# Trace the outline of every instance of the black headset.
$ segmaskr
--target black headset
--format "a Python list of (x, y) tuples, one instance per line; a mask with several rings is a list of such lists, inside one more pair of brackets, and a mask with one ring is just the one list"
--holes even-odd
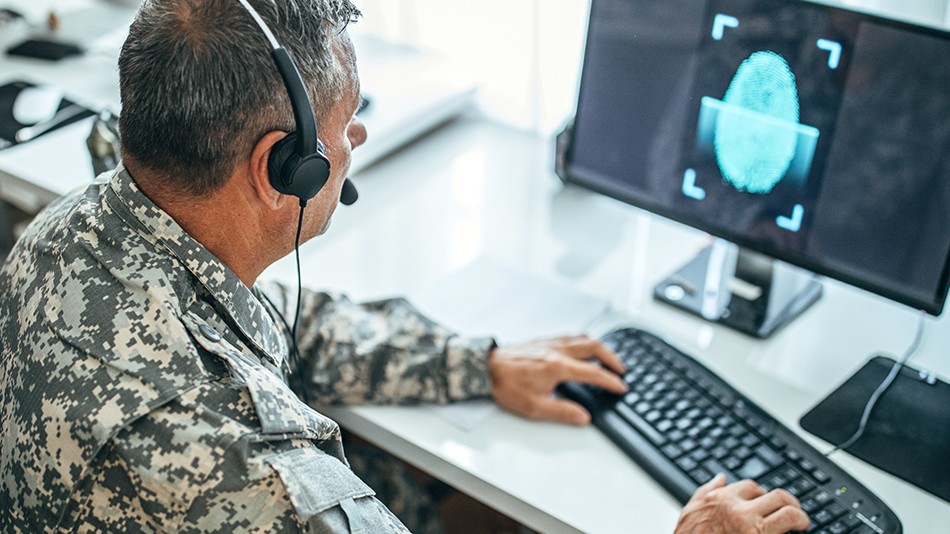
[[(272, 48), (271, 55), (287, 90), (295, 118), (296, 130), (279, 141), (272, 147), (268, 161), (268, 174), (271, 185), (280, 193), (297, 197), (303, 206), (318, 193), (330, 178), (330, 162), (325, 153), (325, 148), (319, 140), (315, 114), (301, 76), (289, 54), (278, 42), (269, 28), (254, 8), (245, 0), (238, 1), (248, 11), (267, 38)], [(345, 205), (352, 205), (358, 198), (357, 189), (347, 177), (342, 187), (340, 201)]]
[[(277, 307), (270, 304), (290, 332), (293, 351), (289, 354), (296, 364), (297, 378), (304, 385), (304, 373), (297, 341), (297, 329), (301, 303), (302, 289), (299, 248), (305, 206), (327, 182), (330, 176), (330, 162), (325, 153), (325, 148), (319, 140), (315, 115), (308, 95), (299, 72), (287, 51), (280, 45), (267, 25), (247, 0), (238, 0), (252, 17), (265, 35), (272, 48), (271, 55), (286, 87), (294, 114), (296, 130), (275, 143), (271, 150), (268, 161), (268, 176), (270, 184), (280, 193), (297, 197), (300, 203), (300, 208), (295, 243), (298, 284), (295, 319), (291, 328)], [(347, 177), (342, 185), (340, 202), (350, 206), (357, 200), (358, 194), (354, 185)], [(306, 387), (301, 387), (300, 394), (305, 403), (310, 404)]]

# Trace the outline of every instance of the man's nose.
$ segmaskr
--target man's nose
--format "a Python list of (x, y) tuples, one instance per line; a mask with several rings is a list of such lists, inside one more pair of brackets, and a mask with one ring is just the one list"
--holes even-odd
[(368, 135), (365, 126), (360, 119), (354, 118), (351, 122), (348, 128), (347, 133), (349, 139), (352, 147), (354, 149), (365, 143)]

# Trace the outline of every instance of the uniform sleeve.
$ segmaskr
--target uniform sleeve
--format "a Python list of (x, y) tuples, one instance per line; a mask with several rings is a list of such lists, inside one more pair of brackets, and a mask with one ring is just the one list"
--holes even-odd
[(101, 532), (163, 531), (176, 532), (284, 532), (327, 533), (366, 532), (399, 533), (409, 532), (342, 461), (322, 451), (316, 442), (306, 439), (274, 439), (193, 401), (200, 392), (175, 400), (127, 427), (107, 445), (90, 485), (74, 518), (73, 530)]
[[(301, 354), (303, 385), (292, 372), (291, 382), (296, 387), (306, 387), (311, 401), (316, 405), (374, 403), (378, 404), (439, 403), (489, 396), (491, 391), (487, 367), (487, 354), (494, 344), (491, 338), (468, 338), (460, 336), (427, 318), (404, 299), (398, 298), (356, 304), (344, 296), (304, 289), (298, 326), (298, 346)], [(295, 312), (296, 292), (275, 283), (263, 289), (280, 310), (288, 323), (292, 323)]]

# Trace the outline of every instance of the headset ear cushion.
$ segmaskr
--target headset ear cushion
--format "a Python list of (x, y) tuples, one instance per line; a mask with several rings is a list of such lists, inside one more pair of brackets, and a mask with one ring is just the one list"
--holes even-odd
[(296, 133), (290, 133), (272, 146), (268, 160), (268, 174), (270, 183), (274, 189), (283, 194), (291, 194), (289, 190), (289, 176), (283, 176), (287, 162), (296, 154)]

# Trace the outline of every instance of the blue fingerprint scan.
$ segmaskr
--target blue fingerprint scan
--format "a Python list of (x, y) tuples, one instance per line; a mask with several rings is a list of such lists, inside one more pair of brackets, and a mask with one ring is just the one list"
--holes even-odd
[(724, 96), (715, 118), (713, 145), (718, 166), (725, 181), (740, 191), (761, 194), (769, 193), (787, 174), (799, 150), (800, 120), (799, 98), (795, 77), (787, 61), (779, 54), (769, 51), (760, 51), (754, 53), (741, 63)]

